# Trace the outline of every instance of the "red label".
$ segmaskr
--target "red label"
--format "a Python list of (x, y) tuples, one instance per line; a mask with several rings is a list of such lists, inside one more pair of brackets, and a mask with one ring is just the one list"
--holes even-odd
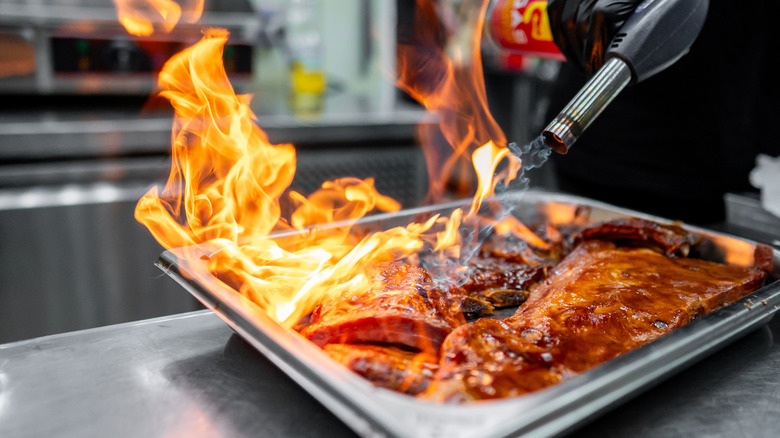
[(490, 17), (491, 33), (493, 38), (499, 46), (508, 50), (530, 56), (535, 56), (565, 60), (553, 40), (546, 8), (547, 0), (497, 0)]

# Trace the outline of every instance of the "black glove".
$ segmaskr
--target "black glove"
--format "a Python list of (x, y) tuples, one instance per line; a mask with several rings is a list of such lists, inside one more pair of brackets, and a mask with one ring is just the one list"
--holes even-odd
[(547, 7), (553, 38), (557, 46), (568, 60), (587, 72), (589, 76), (593, 75), (604, 63), (604, 56), (607, 46), (625, 21), (643, 0), (549, 0)]

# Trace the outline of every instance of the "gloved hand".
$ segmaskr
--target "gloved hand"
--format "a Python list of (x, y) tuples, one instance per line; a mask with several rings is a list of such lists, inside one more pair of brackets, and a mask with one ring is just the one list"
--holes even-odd
[(643, 0), (549, 0), (547, 7), (553, 38), (557, 46), (568, 60), (587, 72), (590, 77), (604, 64), (604, 55), (610, 42), (625, 21)]

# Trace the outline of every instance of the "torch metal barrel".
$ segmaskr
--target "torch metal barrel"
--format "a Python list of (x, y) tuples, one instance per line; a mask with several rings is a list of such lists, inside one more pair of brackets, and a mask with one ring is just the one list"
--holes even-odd
[(632, 78), (631, 68), (620, 58), (614, 57), (608, 60), (585, 85), (552, 122), (543, 130), (542, 135), (546, 144), (558, 153), (565, 154), (574, 142), (617, 95), (628, 85)]

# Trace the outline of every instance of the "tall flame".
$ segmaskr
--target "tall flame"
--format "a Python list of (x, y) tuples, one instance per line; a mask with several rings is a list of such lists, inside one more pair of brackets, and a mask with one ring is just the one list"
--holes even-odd
[[(253, 123), (255, 117), (249, 106), (249, 97), (235, 95), (220, 61), (228, 34), (223, 30), (210, 30), (199, 43), (175, 56), (165, 64), (159, 78), (160, 94), (170, 100), (175, 110), (172, 157), (174, 164), (164, 191), (152, 188), (139, 202), (136, 209), (136, 219), (148, 227), (157, 240), (168, 249), (207, 243), (215, 248), (209, 262), (211, 271), (258, 303), (281, 322), (292, 325), (326, 294), (347, 295), (360, 289), (364, 281), (363, 269), (373, 262), (399, 259), (418, 251), (429, 241), (434, 246), (438, 236), (424, 233), (440, 222), (436, 216), (421, 224), (415, 223), (358, 239), (351, 232), (350, 223), (373, 210), (394, 211), (401, 207), (397, 202), (378, 193), (371, 179), (344, 178), (324, 183), (322, 188), (307, 197), (291, 192), (291, 199), (298, 205), (288, 221), (281, 218), (280, 198), (292, 181), (295, 170), (295, 150), (290, 144), (272, 145), (262, 130)], [(341, 221), (343, 225), (332, 228), (314, 228), (295, 239), (270, 239), (271, 232), (292, 229), (302, 230), (320, 223)]]
[(117, 11), (117, 17), (128, 33), (138, 36), (149, 36), (155, 33), (155, 26), (160, 27), (160, 30), (166, 33), (170, 32), (183, 17), (186, 22), (193, 23), (199, 20), (204, 8), (204, 0), (193, 0), (185, 1), (183, 6), (172, 0), (114, 0)]
[[(401, 204), (377, 192), (372, 179), (343, 178), (323, 183), (322, 187), (310, 195), (287, 191), (295, 174), (296, 152), (291, 144), (271, 144), (265, 133), (255, 124), (256, 118), (250, 108), (250, 96), (234, 94), (221, 60), (228, 34), (226, 30), (209, 29), (201, 41), (168, 60), (159, 76), (160, 95), (169, 99), (175, 111), (172, 136), (172, 169), (164, 189), (152, 188), (138, 203), (135, 215), (165, 248), (182, 248), (186, 257), (199, 257), (203, 252), (185, 248), (208, 248), (208, 270), (262, 307), (271, 317), (291, 327), (327, 295), (344, 296), (365, 291), (369, 284), (365, 269), (376, 262), (402, 259), (426, 249), (440, 257), (458, 260), (463, 242), (458, 227), (477, 215), (484, 198), (492, 194), (497, 181), (493, 176), (499, 163), (508, 156), (505, 137), (488, 112), (479, 59), (478, 44), (486, 4), (480, 4), (476, 12), (464, 13), (471, 30), (469, 44), (449, 46), (458, 62), (441, 50), (427, 59), (419, 50), (402, 50), (407, 57), (400, 84), (442, 117), (440, 125), (452, 149), (439, 176), (446, 175), (471, 154), (479, 181), (472, 207), (466, 215), (458, 209), (448, 217), (434, 216), (424, 221), (361, 236), (352, 229), (358, 219), (374, 211), (397, 211)], [(520, 163), (514, 160), (503, 177), (506, 181), (516, 173)], [(282, 218), (281, 200), (292, 203), (292, 214)], [(415, 70), (424, 77), (442, 73), (433, 84), (411, 74)], [(429, 13), (432, 3), (420, 3)]]
[[(460, 196), (473, 191), (474, 184), (471, 172), (471, 156), (475, 149), (491, 141), (497, 148), (506, 148), (507, 142), (503, 132), (489, 111), (480, 55), (480, 40), (488, 1), (479, 0), (447, 1), (438, 2), (418, 0), (414, 25), (400, 39), (398, 49), (399, 76), (396, 84), (421, 103), (438, 118), (438, 130), (432, 131), (424, 124), (420, 133), (423, 144), (430, 178), (428, 201), (436, 201), (442, 198), (448, 180), (457, 175), (457, 191)], [(450, 149), (442, 150), (437, 145), (437, 136), (440, 131)], [(481, 177), (491, 178), (492, 174)]]

